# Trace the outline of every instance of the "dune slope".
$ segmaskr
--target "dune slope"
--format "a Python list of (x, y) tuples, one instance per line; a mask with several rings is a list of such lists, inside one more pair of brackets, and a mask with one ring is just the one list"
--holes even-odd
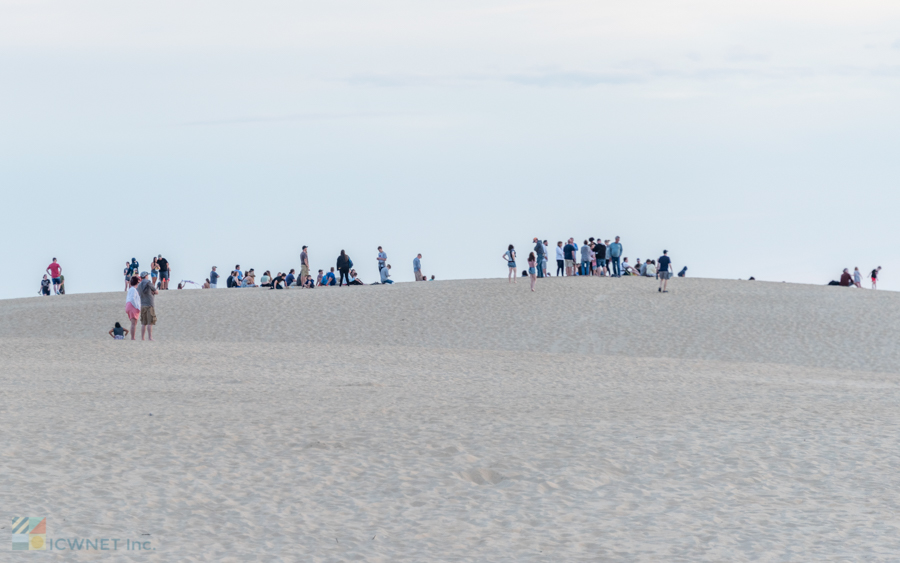
[[(0, 425), (5, 429), (0, 500), (9, 514), (47, 517), (47, 538), (125, 538), (150, 542), (151, 552), (117, 551), (116, 561), (624, 561), (893, 560), (900, 549), (900, 472), (900, 384), (896, 364), (897, 295), (870, 291), (711, 280), (676, 280), (669, 295), (658, 295), (651, 280), (546, 280), (535, 294), (499, 279), (308, 291), (225, 290), (169, 292), (159, 297), (158, 342), (114, 341), (105, 335), (114, 320), (124, 321), (124, 293), (0, 301)], [(66, 559), (94, 560), (110, 554), (84, 551)]]

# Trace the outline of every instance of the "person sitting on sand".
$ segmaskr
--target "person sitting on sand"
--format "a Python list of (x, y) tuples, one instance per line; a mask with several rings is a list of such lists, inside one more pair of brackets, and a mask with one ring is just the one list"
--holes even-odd
[(844, 268), (840, 280), (839, 285), (843, 287), (852, 287), (852, 277), (850, 273), (848, 268)]
[(620, 269), (622, 275), (638, 275), (634, 268), (629, 264), (627, 256), (622, 261)]
[(255, 283), (255, 271), (251, 268), (247, 273), (242, 282), (241, 287), (258, 287)]
[(431, 278), (430, 276), (429, 281), (435, 281), (435, 275), (431, 275)]
[(335, 268), (331, 267), (329, 272), (325, 274), (325, 275), (322, 279), (321, 286), (335, 286), (336, 284)]
[(64, 295), (66, 291), (65, 290), (65, 276), (61, 273), (59, 277), (60, 282), (59, 287), (59, 295)]
[(320, 269), (318, 271), (317, 277), (315, 281), (315, 284), (317, 287), (322, 285), (322, 280), (324, 276), (323, 274), (324, 270)]
[(295, 269), (291, 269), (285, 277), (284, 281), (285, 285), (285, 287), (290, 287), (294, 282), (296, 278), (295, 275)]
[(124, 340), (124, 337), (129, 334), (129, 330), (122, 327), (119, 322), (116, 322), (113, 329), (110, 330), (109, 333), (110, 336), (117, 340)]
[(647, 277), (656, 278), (657, 269), (655, 264), (653, 260), (646, 260), (644, 266), (644, 276)]
[(357, 273), (355, 269), (351, 269), (349, 273), (349, 280), (348, 285), (366, 285), (357, 277)]
[(382, 284), (393, 284), (394, 282), (390, 279), (390, 275), (391, 265), (387, 263), (380, 271), (380, 278)]
[(260, 282), (260, 287), (271, 287), (270, 281), (272, 277), (270, 271), (266, 270), (261, 277)]
[(688, 266), (684, 266), (680, 272), (676, 275), (679, 277), (686, 277), (687, 267)]
[(211, 288), (211, 284), (209, 278), (206, 278), (204, 283), (202, 284), (201, 288), (204, 289), (209, 289)]
[(44, 274), (42, 282), (41, 280), (41, 285), (40, 294), (46, 296), (50, 296), (51, 294), (50, 290), (51, 284), (50, 279), (49, 281), (48, 275)]

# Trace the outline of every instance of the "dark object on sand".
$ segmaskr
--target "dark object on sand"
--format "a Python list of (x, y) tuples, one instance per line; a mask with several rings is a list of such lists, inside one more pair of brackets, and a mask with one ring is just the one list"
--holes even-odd
[(686, 266), (676, 275), (679, 277), (686, 277), (687, 266)]

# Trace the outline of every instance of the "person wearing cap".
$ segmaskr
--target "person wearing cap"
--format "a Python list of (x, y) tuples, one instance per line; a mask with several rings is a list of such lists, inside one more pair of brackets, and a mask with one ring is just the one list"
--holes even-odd
[(667, 254), (667, 250), (663, 250), (663, 255), (659, 257), (658, 262), (657, 276), (660, 281), (660, 285), (658, 289), (659, 292), (667, 292), (667, 283), (671, 276), (671, 260)]
[(538, 237), (534, 237), (533, 241), (535, 244), (534, 249), (536, 256), (536, 264), (537, 278), (544, 278), (544, 251), (545, 253), (544, 245)]
[(142, 326), (142, 342), (146, 333), (149, 337), (149, 341), (153, 341), (152, 334), (152, 327), (156, 324), (157, 320), (155, 312), (155, 297), (158, 293), (158, 291), (150, 279), (149, 272), (142, 272), (141, 275), (142, 280), (138, 286), (138, 292), (141, 304), (140, 319)]
[(217, 272), (217, 267), (213, 266), (210, 273), (209, 278), (209, 288), (213, 289), (217, 288), (217, 280), (219, 276)]

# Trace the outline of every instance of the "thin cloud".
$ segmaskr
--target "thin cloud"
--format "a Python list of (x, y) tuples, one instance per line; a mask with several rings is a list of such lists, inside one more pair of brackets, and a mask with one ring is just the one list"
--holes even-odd
[(503, 81), (524, 85), (544, 87), (575, 87), (579, 88), (603, 85), (631, 84), (648, 81), (648, 77), (640, 73), (628, 72), (607, 72), (603, 73), (571, 71), (553, 71), (549, 72), (505, 75)]
[(360, 118), (394, 117), (407, 114), (403, 113), (377, 112), (346, 112), (342, 113), (315, 113), (262, 116), (248, 116), (207, 120), (190, 121), (179, 124), (183, 126), (207, 126), (255, 123), (270, 123), (300, 121), (312, 121)]

